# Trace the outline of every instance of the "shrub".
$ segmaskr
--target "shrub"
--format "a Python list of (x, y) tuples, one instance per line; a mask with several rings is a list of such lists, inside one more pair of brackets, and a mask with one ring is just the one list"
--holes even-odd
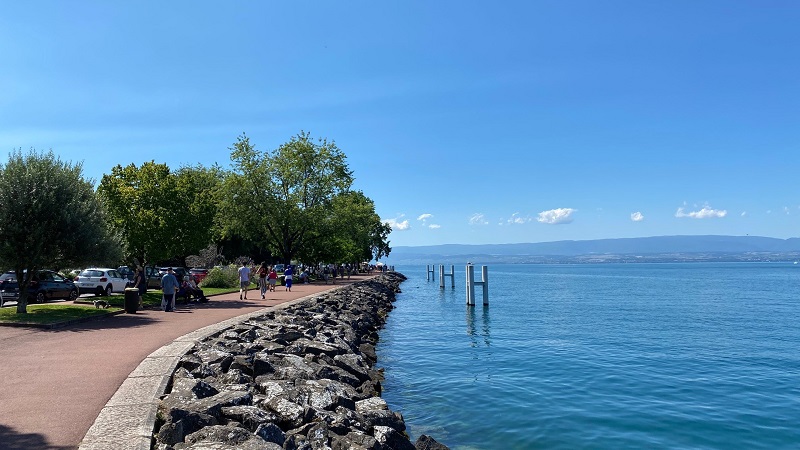
[(216, 288), (235, 288), (239, 286), (238, 277), (238, 273), (235, 268), (229, 267), (215, 267), (210, 270), (200, 285), (201, 287)]

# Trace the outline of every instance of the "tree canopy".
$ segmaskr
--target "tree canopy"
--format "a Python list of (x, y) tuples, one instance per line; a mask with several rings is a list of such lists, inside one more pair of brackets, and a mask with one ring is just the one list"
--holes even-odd
[(96, 196), (91, 182), (84, 179), (82, 173), (82, 164), (71, 164), (62, 161), (51, 152), (42, 153), (32, 150), (24, 155), (21, 150), (13, 150), (6, 165), (0, 165), (0, 266), (12, 268), (16, 273), (20, 291), (20, 299), (17, 306), (17, 313), (27, 313), (27, 289), (35, 273), (42, 268), (60, 269), (88, 264), (112, 262), (120, 259), (122, 247), (120, 241), (108, 227), (104, 211)]
[(247, 136), (241, 135), (231, 149), (232, 171), (226, 179), (222, 204), (222, 216), (227, 234), (235, 234), (264, 244), (287, 263), (306, 246), (315, 226), (325, 218), (326, 210), (335, 196), (349, 190), (353, 179), (344, 154), (334, 142), (323, 139), (313, 140), (309, 133), (302, 132), (273, 151), (263, 152), (256, 150)]
[(110, 174), (104, 175), (98, 188), (98, 193), (107, 205), (113, 227), (119, 231), (127, 245), (126, 259), (141, 263), (162, 261), (172, 258), (183, 258), (208, 246), (213, 234), (222, 171), (217, 167), (207, 168), (200, 166), (182, 168), (173, 173), (168, 166), (150, 161), (137, 167), (134, 163), (124, 167), (117, 165)]

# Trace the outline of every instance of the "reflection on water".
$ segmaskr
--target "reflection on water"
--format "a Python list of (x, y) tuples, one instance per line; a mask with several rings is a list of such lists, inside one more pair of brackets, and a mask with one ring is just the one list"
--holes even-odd
[[(471, 347), (475, 347), (479, 345), (482, 337), (483, 344), (489, 348), (491, 344), (489, 306), (485, 305), (481, 307), (477, 307), (472, 305), (467, 305), (466, 308), (467, 333), (470, 338)], [(476, 320), (476, 309), (482, 308), (481, 319), (481, 326), (480, 333), (477, 329)]]

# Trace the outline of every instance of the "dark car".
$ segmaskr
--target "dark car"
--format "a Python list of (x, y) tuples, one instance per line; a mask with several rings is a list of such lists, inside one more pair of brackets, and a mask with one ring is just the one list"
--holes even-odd
[(134, 270), (131, 268), (127, 266), (120, 266), (116, 269), (122, 276), (130, 281), (133, 281), (134, 277)]
[[(188, 270), (183, 267), (172, 267), (173, 272), (179, 283), (184, 281), (184, 277), (188, 275)], [(168, 267), (160, 267), (159, 272), (161, 277), (167, 273)], [(159, 281), (159, 288), (160, 286), (160, 279)]]
[[(78, 289), (72, 281), (54, 271), (48, 270), (39, 270), (34, 276), (28, 289), (28, 303), (42, 303), (48, 300), (55, 299), (62, 299), (75, 300), (78, 296)], [(10, 301), (17, 301), (19, 298), (19, 286), (17, 281), (15, 272), (11, 271), (3, 274), (0, 278), (0, 295), (2, 299), (0, 303), (4, 303)]]

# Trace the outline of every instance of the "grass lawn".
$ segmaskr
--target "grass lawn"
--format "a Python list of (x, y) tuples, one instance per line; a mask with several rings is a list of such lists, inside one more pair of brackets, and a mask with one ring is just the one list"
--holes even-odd
[[(143, 304), (144, 308), (155, 307), (160, 307), (162, 299), (162, 292), (159, 290), (148, 290), (143, 298)], [(100, 299), (108, 301), (112, 307), (124, 308), (124, 296), (115, 295), (110, 297), (97, 297), (81, 298), (81, 300), (87, 300)], [(203, 288), (204, 295), (208, 296), (233, 292), (238, 292), (238, 288)]]
[(89, 307), (72, 305), (46, 304), (42, 305), (27, 305), (27, 314), (16, 314), (16, 306), (0, 308), (0, 322), (7, 323), (24, 323), (51, 324), (89, 317), (100, 316), (113, 312), (119, 311), (119, 308), (110, 307), (106, 309), (97, 309), (93, 307)]

